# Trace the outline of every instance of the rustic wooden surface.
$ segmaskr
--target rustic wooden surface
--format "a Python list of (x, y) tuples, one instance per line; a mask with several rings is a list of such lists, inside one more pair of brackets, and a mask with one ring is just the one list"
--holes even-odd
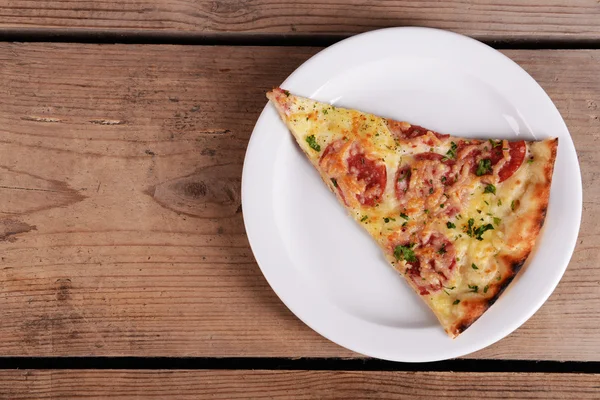
[(246, 1), (238, 0), (143, 0), (135, 1), (33, 0), (10, 0), (3, 5), (0, 14), (0, 30), (29, 29), (56, 29), (89, 30), (101, 32), (114, 31), (137, 33), (141, 31), (194, 33), (201, 35), (224, 32), (231, 33), (331, 34), (346, 35), (389, 26), (426, 26), (452, 30), (485, 40), (542, 39), (600, 39), (600, 4), (595, 0), (507, 0), (481, 0), (473, 2), (456, 0), (444, 1), (410, 1), (398, 0), (376, 1), (353, 0), (345, 1), (318, 1), (288, 2), (277, 0)]
[[(0, 355), (57, 356), (61, 355), (204, 356), (358, 356), (320, 337), (293, 316), (272, 292), (255, 263), (244, 233), (240, 203), (240, 174), (248, 137), (265, 102), (264, 91), (279, 83), (303, 61), (316, 52), (315, 48), (154, 46), (148, 45), (0, 44), (0, 121)], [(536, 315), (513, 335), (470, 357), (565, 360), (600, 360), (600, 270), (596, 267), (600, 257), (600, 200), (597, 140), (599, 135), (600, 51), (505, 51), (535, 77), (555, 101), (572, 133), (579, 154), (584, 184), (584, 216), (579, 243), (572, 262), (556, 291)]]
[(159, 371), (63, 370), (59, 371), (19, 370), (7, 371), (0, 371), (0, 397), (14, 400), (34, 398), (38, 399), (95, 398), (123, 399), (128, 398), (162, 399), (176, 396), (180, 399), (239, 399), (258, 398), (281, 399), (399, 399), (503, 399), (512, 398), (548, 400), (553, 399), (597, 399), (600, 375), (523, 373), (379, 372), (289, 371), (217, 371), (213, 370), (195, 371)]

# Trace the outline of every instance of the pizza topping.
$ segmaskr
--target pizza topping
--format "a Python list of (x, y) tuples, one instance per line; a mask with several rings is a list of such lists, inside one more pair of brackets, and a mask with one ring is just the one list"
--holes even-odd
[(403, 198), (408, 190), (410, 181), (411, 173), (411, 169), (409, 165), (399, 168), (396, 177), (395, 188), (396, 196), (399, 200)]
[(404, 213), (400, 213), (400, 217), (408, 221), (409, 220), (409, 216), (408, 215)]
[(335, 178), (331, 178), (331, 182), (332, 182), (335, 188), (338, 188), (337, 180)]
[(478, 268), (475, 263), (472, 263), (471, 267), (473, 268), (471, 269), (478, 270)]
[(373, 206), (380, 201), (384, 191), (387, 180), (387, 172), (385, 164), (380, 160), (375, 160), (368, 157), (357, 142), (350, 148), (350, 153), (347, 159), (348, 170), (348, 174), (355, 178), (359, 182), (363, 183), (365, 187), (363, 192), (356, 194), (357, 199), (362, 205)]
[(359, 220), (362, 222), (363, 222), (367, 221), (369, 217), (367, 215), (363, 215), (361, 219)]
[(320, 146), (316, 141), (316, 139), (314, 135), (308, 135), (305, 140), (312, 149), (318, 152), (322, 151)]
[(403, 260), (410, 263), (414, 263), (417, 262), (417, 258), (416, 258), (412, 249), (410, 248), (414, 245), (409, 244), (409, 245), (402, 246), (404, 245), (399, 245), (394, 248), (394, 256), (398, 261)]
[(452, 229), (456, 228), (456, 225), (453, 223), (449, 221), (448, 221), (446, 225), (447, 225), (448, 229)]
[(477, 228), (473, 230), (473, 234), (476, 239), (480, 241), (482, 241), (483, 240), (482, 235), (488, 230), (493, 230), (494, 228), (492, 224), (485, 224), (487, 225), (482, 225)]
[(476, 285), (468, 285), (468, 289), (469, 288), (471, 292), (476, 293), (478, 292), (478, 286)]
[(487, 184), (484, 190), (484, 193), (489, 193), (496, 194), (496, 187), (492, 184)]
[(460, 302), (459, 298), (458, 300), (457, 298), (453, 303), (453, 305), (458, 305)]
[(492, 169), (491, 166), (491, 160), (489, 159), (480, 159), (477, 166), (476, 172), (475, 172), (477, 176), (480, 176), (485, 175), (490, 173)]
[[(406, 271), (407, 275), (419, 289), (422, 296), (442, 289), (444, 284), (451, 278), (456, 262), (456, 252), (453, 244), (442, 233), (434, 232), (429, 235), (424, 236), (420, 245), (415, 246), (413, 250), (414, 254), (414, 261), (406, 260), (408, 265)], [(396, 250), (404, 246), (396, 246)]]
[(508, 151), (505, 146), (501, 149), (496, 147), (492, 152), (492, 156), (491, 160), (494, 165), (502, 159), (506, 159), (506, 153), (508, 153), (508, 159), (498, 171), (499, 182), (502, 182), (511, 177), (518, 169), (522, 164), (524, 160), (527, 148), (524, 141), (508, 142)]
[(430, 140), (424, 141), (432, 146), (434, 142), (430, 139), (438, 139), (437, 142), (441, 139), (448, 138), (450, 135), (443, 134), (433, 131), (427, 129), (417, 125), (412, 125), (406, 122), (387, 119), (386, 123), (390, 131), (395, 138), (404, 140), (418, 138), (416, 137), (428, 136)]

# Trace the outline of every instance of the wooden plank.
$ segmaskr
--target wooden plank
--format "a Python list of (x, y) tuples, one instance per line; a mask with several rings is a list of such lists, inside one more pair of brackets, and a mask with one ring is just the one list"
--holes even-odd
[[(56, 356), (61, 355), (358, 357), (321, 337), (295, 318), (273, 293), (259, 271), (245, 237), (240, 206), (240, 172), (246, 145), (255, 121), (265, 103), (264, 92), (282, 81), (294, 68), (319, 49), (293, 48), (212, 47), (1, 43), (0, 54), (0, 104), (0, 310), (0, 355)], [(600, 51), (507, 51), (508, 55), (525, 67), (551, 95), (567, 120), (579, 152), (584, 184), (584, 216), (578, 248), (560, 285), (543, 308), (516, 333), (471, 357), (522, 359), (600, 360), (599, 308), (600, 304), (600, 227), (595, 221), (600, 212), (597, 135), (599, 130)]]
[(393, 0), (381, 1), (349, 0), (286, 2), (275, 0), (246, 1), (232, 0), (149, 0), (114, 2), (98, 2), (78, 0), (13, 0), (2, 6), (0, 13), (0, 26), (4, 29), (59, 29), (128, 32), (150, 31), (195, 33), (200, 35), (225, 32), (242, 33), (264, 33), (348, 35), (390, 26), (425, 26), (446, 29), (488, 40), (509, 39), (600, 39), (600, 6), (596, 0), (559, 0), (543, 1), (537, 0), (517, 1), (482, 0), (475, 2), (453, 0), (441, 2), (436, 0), (418, 1)]
[(161, 399), (173, 397), (184, 399), (239, 399), (258, 398), (281, 399), (346, 399), (350, 398), (371, 399), (429, 399), (433, 398), (456, 399), (504, 399), (509, 398), (546, 399), (597, 399), (600, 394), (599, 385), (600, 375), (530, 373), (390, 372), (316, 371), (239, 371), (217, 370), (189, 371), (176, 370), (168, 371), (135, 370), (127, 371), (95, 370), (0, 370), (0, 397), (16, 400), (34, 398), (38, 399), (101, 398), (121, 399), (130, 398)]

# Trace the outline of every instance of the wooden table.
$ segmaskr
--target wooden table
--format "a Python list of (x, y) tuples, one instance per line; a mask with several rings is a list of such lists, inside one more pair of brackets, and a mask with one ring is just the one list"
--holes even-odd
[[(600, 4), (597, 0), (361, 1), (331, 1), (151, 0), (94, 2), (79, 0), (15, 0), (0, 2), (0, 294), (0, 398), (135, 397), (169, 398), (177, 393), (186, 398), (394, 398), (600, 398), (600, 233), (600, 175), (597, 163), (600, 159)], [(256, 265), (244, 231), (240, 195), (241, 166), (251, 130), (265, 102), (264, 93), (324, 46), (356, 33), (382, 27), (407, 25), (432, 26), (466, 34), (494, 45), (528, 71), (552, 97), (571, 131), (581, 164), (584, 190), (583, 219), (577, 247), (565, 276), (547, 303), (522, 327), (503, 340), (463, 359), (429, 364), (398, 364), (363, 358), (323, 338), (299, 321), (273, 293)]]

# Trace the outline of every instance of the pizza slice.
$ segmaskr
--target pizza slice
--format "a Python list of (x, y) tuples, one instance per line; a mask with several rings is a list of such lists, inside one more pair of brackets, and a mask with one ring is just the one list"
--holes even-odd
[(294, 95), (278, 87), (267, 94), (307, 157), (356, 222), (366, 229), (382, 249), (388, 262), (405, 277), (407, 282), (432, 310), (449, 336), (456, 337), (473, 323), (495, 302), (523, 265), (531, 252), (544, 221), (558, 142), (557, 138), (534, 142), (461, 138), (439, 133), (421, 127), (327, 104)]

